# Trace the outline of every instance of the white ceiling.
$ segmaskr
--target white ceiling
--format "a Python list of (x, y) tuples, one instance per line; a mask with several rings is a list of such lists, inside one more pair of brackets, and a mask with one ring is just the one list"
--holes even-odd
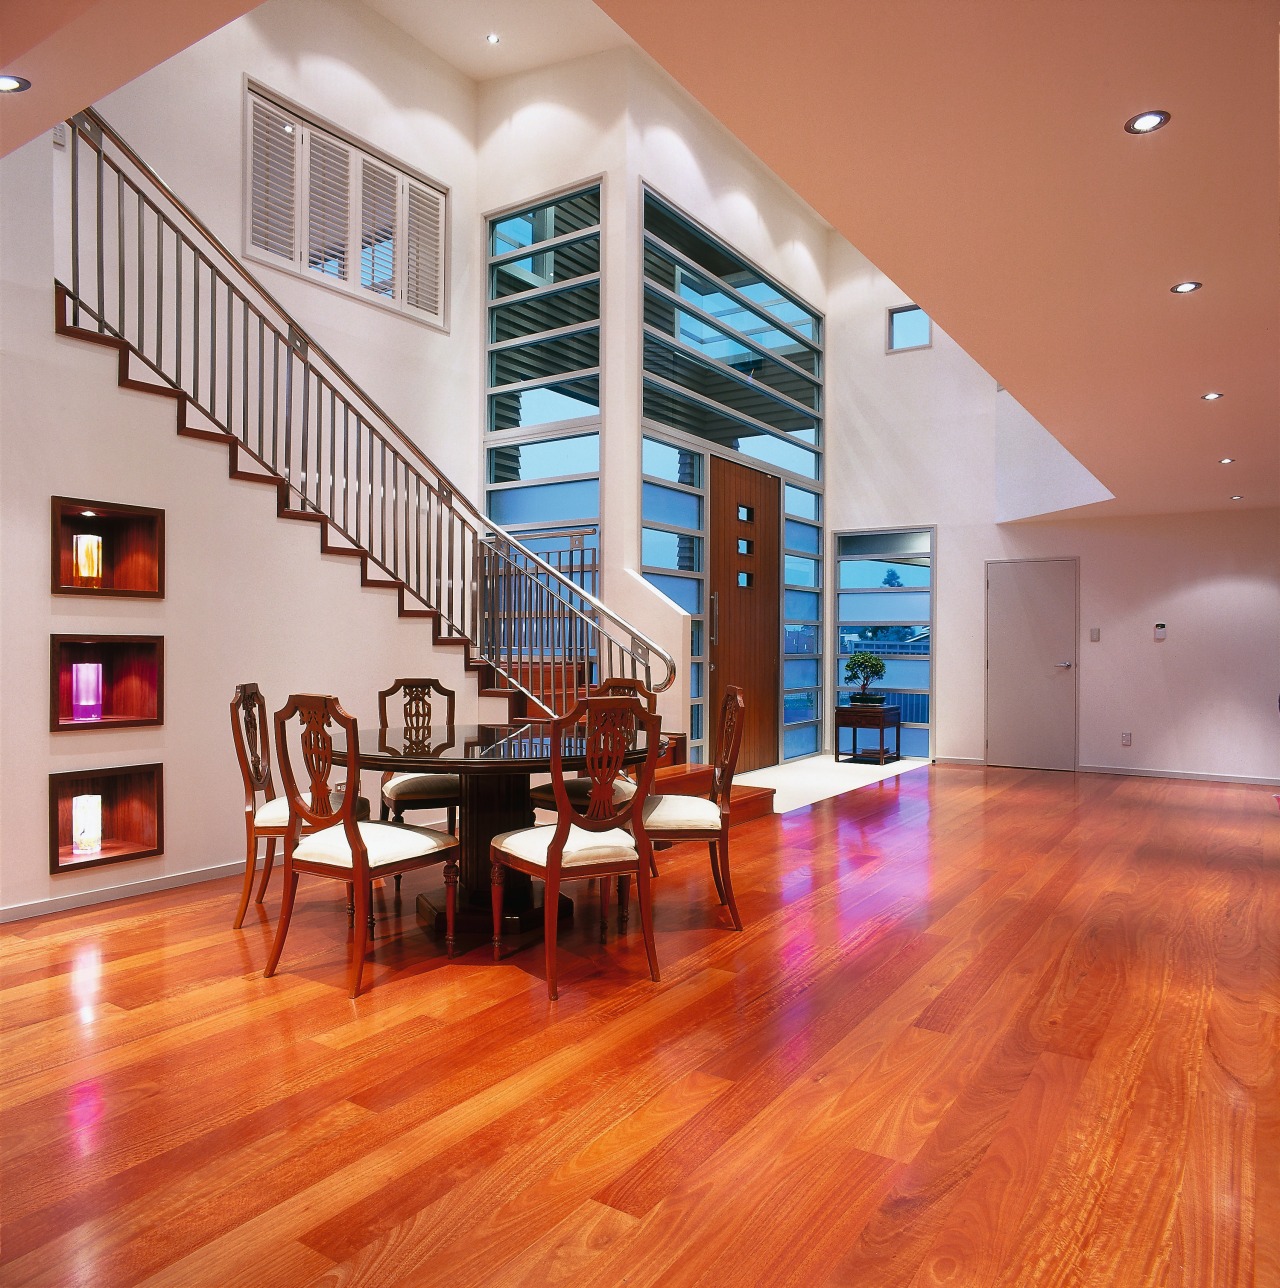
[[(631, 43), (628, 36), (590, 0), (365, 0), (366, 4), (474, 80), (482, 81), (534, 69)], [(500, 42), (493, 46), (484, 39), (490, 33), (499, 34)]]

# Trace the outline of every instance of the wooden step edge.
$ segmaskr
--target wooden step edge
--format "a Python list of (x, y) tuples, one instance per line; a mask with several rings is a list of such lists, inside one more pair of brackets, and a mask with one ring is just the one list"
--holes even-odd
[(730, 806), (730, 825), (732, 826), (774, 813), (775, 788), (742, 785), (731, 787)]

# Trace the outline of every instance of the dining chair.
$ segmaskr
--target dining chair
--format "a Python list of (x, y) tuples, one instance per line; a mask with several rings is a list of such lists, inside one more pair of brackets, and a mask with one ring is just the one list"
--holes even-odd
[[(432, 741), (433, 727), (438, 740), (441, 729), (451, 729), (454, 723), (455, 692), (445, 687), (435, 678), (401, 678), (379, 693), (379, 717), (382, 731), (390, 727), (392, 715), (389, 709), (392, 698), (399, 692), (402, 696), (401, 710), (395, 713), (403, 720), (405, 752), (425, 751)], [(446, 811), (448, 832), (456, 834), (458, 807), (462, 801), (459, 775), (444, 773), (389, 773), (383, 776), (380, 817), (385, 821), (390, 816), (394, 822), (401, 822), (406, 811), (429, 809)]]
[(721, 707), (710, 792), (707, 797), (662, 794), (650, 796), (644, 803), (641, 814), (644, 829), (650, 841), (706, 840), (709, 844), (712, 872), (721, 905), (727, 904), (735, 929), (743, 930), (734, 895), (730, 871), (729, 840), (731, 787), (742, 738), (745, 705), (740, 686), (728, 686)]
[[(372, 931), (369, 925), (373, 879), (443, 862), (446, 887), (446, 952), (452, 958), (458, 870), (456, 837), (433, 829), (402, 824), (357, 820), (355, 804), (359, 779), (359, 734), (357, 722), (332, 695), (296, 694), (275, 715), (275, 731), (282, 781), (289, 804), (289, 822), (284, 839), (284, 889), (276, 935), (264, 973), (268, 978), (275, 973), (289, 928), (300, 872), (351, 883), (354, 893), (353, 942), (350, 972), (350, 997), (357, 997)], [(334, 726), (344, 734), (348, 789), (339, 794), (336, 806), (329, 781), (333, 765), (333, 736), (330, 731)], [(301, 760), (310, 791), (300, 791), (289, 740), (289, 723), (295, 719)]]
[[(607, 677), (589, 692), (589, 696), (635, 696), (641, 699), (651, 714), (657, 711), (657, 695), (646, 687), (638, 678), (622, 677)], [(592, 785), (590, 778), (580, 776), (566, 779), (565, 786), (571, 801), (580, 808), (585, 807)], [(537, 808), (553, 811), (557, 808), (553, 785), (549, 781), (530, 789), (530, 802)], [(623, 770), (615, 780), (615, 796), (619, 801), (635, 794), (636, 784), (633, 778)]]
[[(490, 845), (494, 960), (500, 960), (504, 878), (508, 867), (544, 881), (544, 936), (548, 998), (558, 997), (556, 961), (560, 885), (564, 882), (599, 877), (602, 942), (607, 924), (609, 877), (618, 877), (620, 907), (629, 897), (630, 878), (636, 877), (642, 929), (652, 980), (660, 980), (653, 931), (651, 887), (651, 847), (638, 809), (650, 790), (658, 751), (660, 719), (639, 696), (587, 696), (564, 716), (551, 721), (551, 775), (557, 814), (556, 823), (519, 829), (495, 835)], [(619, 798), (614, 784), (640, 731), (645, 737), (646, 754), (637, 776), (635, 794)], [(563, 763), (566, 754), (585, 754), (588, 794), (584, 804), (576, 804), (568, 792)]]
[[(255, 902), (262, 905), (274, 864), (277, 841), (283, 841), (289, 820), (288, 798), (276, 795), (271, 766), (270, 737), (265, 701), (256, 682), (237, 685), (230, 707), (233, 739), (245, 791), (246, 863), (244, 882), (233, 928), (240, 929), (247, 909), (257, 861), (258, 841), (266, 841), (263, 867)], [(357, 794), (357, 818), (369, 818), (369, 802)], [(264, 799), (258, 804), (259, 793)]]

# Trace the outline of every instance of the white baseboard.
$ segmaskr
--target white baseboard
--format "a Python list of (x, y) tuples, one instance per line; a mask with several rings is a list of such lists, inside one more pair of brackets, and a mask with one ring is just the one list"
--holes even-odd
[(0, 923), (6, 923), (76, 908), (111, 902), (151, 892), (210, 881), (225, 877), (243, 874), (245, 864), (241, 861), (206, 869), (158, 877), (125, 885), (33, 902), (0, 909)]
[(1080, 765), (1077, 772), (1086, 773), (1166, 778), (1199, 781), (1212, 781), (1243, 785), (1255, 785), (1280, 787), (1280, 780), (1239, 775), (1185, 772), (1129, 767), (1114, 767), (1091, 765)]

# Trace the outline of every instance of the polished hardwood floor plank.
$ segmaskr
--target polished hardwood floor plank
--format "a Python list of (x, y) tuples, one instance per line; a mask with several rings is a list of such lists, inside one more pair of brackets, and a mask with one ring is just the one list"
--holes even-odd
[(654, 912), (662, 983), (650, 982), (637, 920), (601, 945), (594, 889), (575, 890), (576, 921), (561, 932), (561, 999), (547, 1002), (537, 935), (511, 941), (498, 965), (475, 939), (451, 963), (414, 915), (417, 891), (439, 892), (438, 872), (380, 890), (371, 987), (353, 1003), (344, 988), (350, 934), (341, 893), (304, 881), (280, 974), (263, 980), (280, 887), (233, 932), (236, 878), (0, 926), (0, 1283), (106, 1287), (501, 1285), (931, 1288), (1269, 1288), (1280, 1280), (1280, 822), (1271, 790), (1246, 785), (948, 766), (928, 768), (733, 830), (734, 879), (746, 930), (730, 931), (713, 890), (705, 847), (681, 844), (661, 853)]

